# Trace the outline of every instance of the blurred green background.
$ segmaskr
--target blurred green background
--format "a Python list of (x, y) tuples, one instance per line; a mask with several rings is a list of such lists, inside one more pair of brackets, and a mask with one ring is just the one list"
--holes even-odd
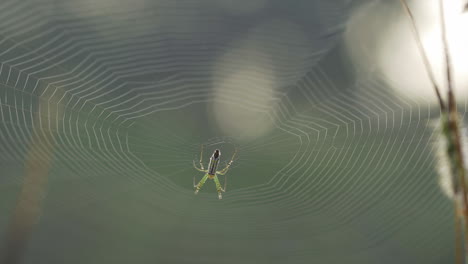
[[(28, 198), (38, 200), (37, 214), (20, 263), (415, 263), (449, 263), (454, 261), (453, 205), (439, 190), (432, 145), (437, 139), (432, 126), (439, 112), (430, 97), (410, 98), (392, 89), (394, 81), (383, 73), (373, 52), (378, 49), (361, 34), (374, 33), (363, 25), (387, 32), (361, 13), (363, 5), (375, 17), (377, 10), (385, 10), (381, 17), (394, 18), (402, 15), (399, 5), (372, 1), (190, 0), (130, 1), (126, 0), (18, 1), (0, 1), (0, 147), (0, 247), (6, 248), (15, 210), (27, 177), (42, 177), (45, 181), (37, 195)], [(192, 167), (192, 160), (198, 160), (203, 143), (205, 168), (214, 149), (221, 149), (221, 166), (225, 165), (237, 147), (238, 154), (228, 174), (227, 193), (218, 201), (214, 183), (209, 180), (197, 196), (193, 195), (192, 176), (200, 180), (203, 175)], [(460, 111), (466, 121), (467, 95), (460, 94)], [(28, 164), (43, 164), (47, 171), (27, 172)]]

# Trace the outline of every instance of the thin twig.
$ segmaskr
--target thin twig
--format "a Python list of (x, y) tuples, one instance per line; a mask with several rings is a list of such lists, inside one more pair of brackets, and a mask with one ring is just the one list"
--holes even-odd
[(455, 102), (453, 92), (453, 86), (451, 68), (451, 61), (448, 44), (446, 28), (445, 17), (445, 13), (444, 9), (443, 0), (439, 0), (439, 8), (441, 24), (441, 31), (443, 47), (444, 55), (446, 66), (446, 75), (448, 91), (448, 111), (451, 112), (455, 104)]
[(434, 74), (427, 57), (418, 31), (414, 17), (406, 1), (407, 0), (400, 0), (400, 1), (404, 8), (410, 20), (412, 28), (412, 30), (416, 39), (416, 42), (418, 46), (418, 50), (422, 59), (423, 59), (423, 63), (426, 69), (426, 72), (433, 86), (433, 88), (435, 92), (438, 99), (441, 111), (445, 111), (445, 105), (442, 99), (439, 87), (437, 84)]

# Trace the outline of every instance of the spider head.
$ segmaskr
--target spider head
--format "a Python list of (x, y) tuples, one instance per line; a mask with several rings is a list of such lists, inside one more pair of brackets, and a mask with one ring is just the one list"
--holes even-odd
[(212, 156), (214, 160), (215, 158), (215, 160), (219, 159), (219, 158), (221, 154), (220, 150), (218, 149), (216, 149), (213, 154)]

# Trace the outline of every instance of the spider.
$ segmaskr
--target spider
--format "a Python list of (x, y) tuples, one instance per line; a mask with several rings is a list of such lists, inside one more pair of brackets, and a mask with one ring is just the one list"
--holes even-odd
[(207, 171), (205, 170), (202, 162), (203, 154), (203, 144), (201, 147), (201, 151), (199, 164), (201, 165), (199, 169), (193, 160), (193, 167), (199, 171), (204, 172), (205, 174), (198, 184), (195, 184), (195, 175), (193, 181), (194, 188), (196, 188), (195, 193), (196, 195), (204, 184), (208, 178), (215, 180), (216, 187), (218, 194), (218, 198), (222, 200), (222, 195), (221, 193), (226, 191), (227, 178), (225, 176), (224, 187), (222, 187), (218, 178), (217, 174), (221, 175), (225, 175), (229, 169), (232, 164), (234, 159), (237, 152), (236, 148), (231, 160), (227, 164), (225, 168), (217, 172), (217, 168), (219, 164), (220, 160), (221, 153), (219, 149), (214, 150), (209, 162)]

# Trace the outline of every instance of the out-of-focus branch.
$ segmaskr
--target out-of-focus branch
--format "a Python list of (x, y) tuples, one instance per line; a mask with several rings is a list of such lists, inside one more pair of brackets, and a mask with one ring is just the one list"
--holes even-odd
[[(42, 199), (45, 194), (47, 180), (51, 165), (53, 146), (46, 144), (49, 140), (46, 135), (41, 135), (32, 137), (29, 151), (26, 158), (25, 171), (24, 179), (20, 193), (17, 200), (17, 203), (10, 220), (7, 232), (3, 260), (3, 264), (13, 264), (20, 263), (25, 250), (34, 228), (38, 221), (41, 213), (42, 203)], [(45, 150), (43, 146), (47, 146)]]
[(53, 160), (54, 150), (54, 132), (50, 131), (49, 124), (58, 124), (51, 119), (57, 117), (59, 121), (63, 112), (62, 108), (54, 103), (64, 94), (60, 90), (56, 90), (51, 97), (44, 97), (40, 98), (39, 109), (34, 118), (33, 129), (28, 151), (25, 158), (25, 166), (23, 182), (20, 192), (18, 196), (16, 205), (10, 218), (5, 240), (5, 247), (2, 255), (0, 259), (0, 263), (7, 264), (17, 264), (21, 262), (34, 229), (38, 222), (42, 211), (42, 203), (46, 193), (47, 182)]

